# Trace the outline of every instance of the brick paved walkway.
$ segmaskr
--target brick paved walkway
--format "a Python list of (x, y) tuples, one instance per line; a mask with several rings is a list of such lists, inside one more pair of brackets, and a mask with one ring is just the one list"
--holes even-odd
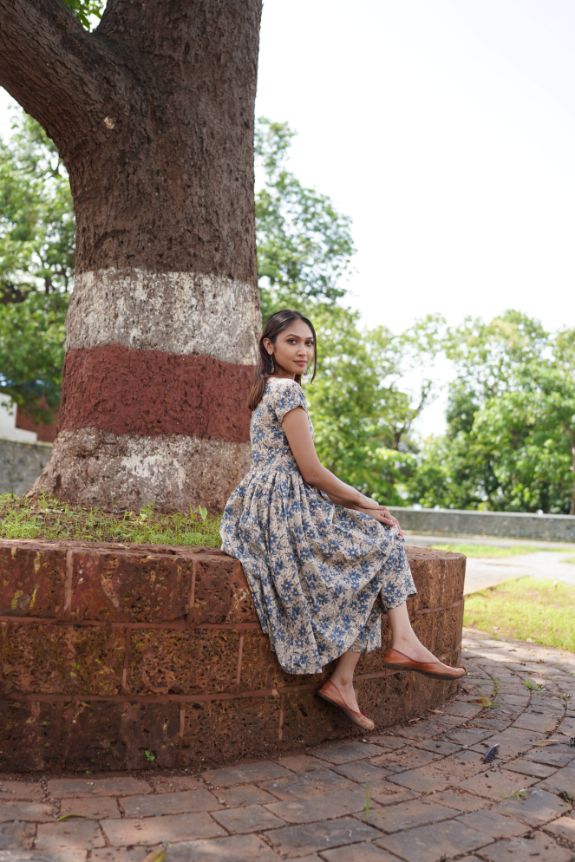
[[(470, 671), (456, 698), (442, 709), (392, 731), (329, 744), (275, 760), (251, 761), (194, 774), (173, 771), (131, 775), (105, 774), (76, 777), (24, 777), (0, 775), (0, 862), (236, 862), (271, 862), (296, 858), (302, 862), (439, 862), (443, 860), (498, 862), (572, 862), (575, 858), (575, 744), (575, 655), (519, 643), (494, 641), (465, 630), (464, 659)], [(484, 764), (483, 752), (498, 742), (498, 757)]]

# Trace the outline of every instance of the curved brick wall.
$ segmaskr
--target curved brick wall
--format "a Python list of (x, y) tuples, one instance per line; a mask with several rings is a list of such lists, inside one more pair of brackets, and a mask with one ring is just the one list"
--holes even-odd
[[(283, 673), (261, 632), (240, 563), (216, 549), (162, 546), (0, 539), (0, 771), (113, 770), (161, 766), (202, 768), (362, 733), (313, 694), (323, 675), (294, 676)], [(409, 546), (408, 556), (419, 593), (408, 601), (412, 622), (421, 640), (449, 664), (460, 661), (465, 556)], [(449, 698), (457, 684), (383, 669), (380, 651), (361, 657), (356, 674), (359, 703), (383, 727), (414, 717)]]

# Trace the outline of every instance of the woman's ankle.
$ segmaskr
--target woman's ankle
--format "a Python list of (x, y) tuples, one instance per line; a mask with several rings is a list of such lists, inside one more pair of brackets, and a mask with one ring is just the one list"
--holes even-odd
[(411, 648), (421, 646), (421, 643), (418, 638), (414, 635), (413, 637), (400, 635), (392, 637), (391, 648), (401, 651)]
[(345, 688), (349, 687), (353, 687), (353, 675), (345, 674), (338, 674), (336, 670), (330, 677), (330, 681), (331, 681), (338, 686)]
[(433, 652), (420, 641), (414, 633), (413, 637), (402, 637), (392, 638), (391, 648), (396, 650), (410, 657), (414, 656), (411, 654), (429, 655), (433, 655)]

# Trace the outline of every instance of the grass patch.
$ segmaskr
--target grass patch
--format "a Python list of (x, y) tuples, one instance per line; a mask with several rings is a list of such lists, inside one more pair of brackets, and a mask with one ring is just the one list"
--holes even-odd
[(561, 562), (572, 564), (575, 564), (575, 556), (573, 557), (569, 557), (561, 558)]
[(471, 558), (495, 558), (529, 554), (541, 551), (548, 551), (554, 549), (532, 546), (513, 546), (505, 547), (489, 545), (473, 544), (434, 544), (429, 547), (434, 549), (450, 551), (462, 553)]
[(108, 512), (96, 507), (85, 508), (70, 505), (50, 495), (42, 493), (36, 500), (9, 494), (0, 495), (0, 538), (16, 539), (23, 538), (54, 540), (78, 540), (100, 542), (115, 542), (203, 546), (221, 548), (219, 530), (221, 515), (210, 515), (204, 507), (191, 508), (186, 512), (165, 514), (154, 511), (153, 503), (143, 506), (139, 512)]
[(575, 652), (575, 625), (573, 611), (575, 604), (575, 586), (559, 582), (522, 577), (470, 595), (465, 597), (464, 625), (490, 634), (497, 639), (516, 639)]

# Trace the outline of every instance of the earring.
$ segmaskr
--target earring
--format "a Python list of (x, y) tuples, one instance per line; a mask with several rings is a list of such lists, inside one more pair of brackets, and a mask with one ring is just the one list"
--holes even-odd
[(271, 369), (270, 373), (273, 374), (275, 371), (275, 366), (273, 356), (273, 354), (270, 354)]

